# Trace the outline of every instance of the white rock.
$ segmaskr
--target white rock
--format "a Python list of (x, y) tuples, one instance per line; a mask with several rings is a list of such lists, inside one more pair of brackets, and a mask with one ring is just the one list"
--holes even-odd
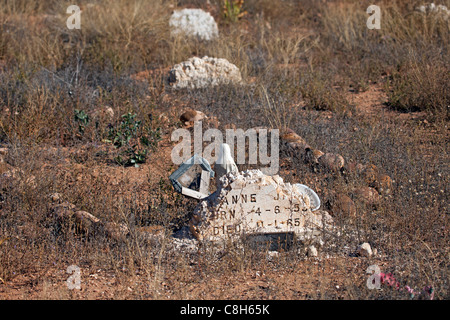
[(56, 192), (51, 194), (50, 193), (49, 197), (52, 202), (60, 202), (62, 198), (62, 195), (59, 193)]
[(211, 14), (200, 9), (183, 9), (174, 11), (169, 21), (169, 24), (171, 28), (171, 35), (185, 35), (193, 37), (197, 37), (202, 40), (211, 40), (218, 37), (218, 29), (217, 24)]
[(114, 111), (111, 107), (107, 106), (106, 106), (104, 110), (104, 111), (110, 118), (114, 118)]
[(229, 145), (225, 143), (223, 143), (220, 148), (218, 158), (215, 164), (214, 169), (216, 176), (216, 182), (224, 175), (225, 175), (231, 172), (238, 173), (238, 169), (232, 157), (231, 158), (231, 153)]
[(174, 250), (178, 252), (195, 252), (199, 249), (197, 240), (187, 239), (182, 239), (174, 238), (172, 239), (171, 240), (169, 250)]
[(448, 9), (445, 5), (437, 5), (437, 6), (433, 3), (428, 3), (430, 4), (422, 5), (416, 7), (416, 10), (421, 12), (424, 13), (438, 13), (443, 14), (447, 19), (450, 14), (450, 12)]
[(446, 12), (448, 14), (450, 13), (448, 9), (445, 5), (438, 5), (436, 10), (439, 11)]
[(204, 58), (195, 57), (174, 66), (169, 72), (169, 83), (174, 89), (188, 88), (192, 89), (231, 83), (240, 83), (242, 80), (241, 74), (238, 68), (225, 59), (219, 58), (213, 58), (205, 56)]
[(310, 257), (316, 257), (318, 256), (318, 252), (315, 246), (311, 245), (307, 248), (307, 255)]
[(370, 244), (366, 242), (362, 244), (358, 247), (357, 252), (360, 256), (369, 257), (373, 255), (372, 250)]
[(422, 5), (418, 7), (415, 9), (423, 13), (426, 13), (426, 9), (425, 5)]
[(274, 258), (278, 258), (280, 254), (278, 251), (269, 251), (268, 250), (267, 255), (268, 260), (273, 260)]

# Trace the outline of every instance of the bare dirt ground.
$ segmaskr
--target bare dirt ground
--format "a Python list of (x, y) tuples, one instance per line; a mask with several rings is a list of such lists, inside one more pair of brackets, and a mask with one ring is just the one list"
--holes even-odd
[[(1, 300), (56, 299), (77, 299), (86, 300), (109, 299), (181, 299), (196, 300), (200, 299), (213, 300), (300, 300), (311, 299), (327, 292), (327, 297), (334, 299), (342, 299), (347, 296), (345, 285), (350, 281), (366, 281), (368, 276), (365, 272), (369, 264), (359, 258), (351, 258), (344, 261), (339, 261), (339, 265), (345, 264), (345, 269), (336, 270), (334, 259), (310, 259), (300, 263), (294, 270), (248, 270), (227, 276), (208, 276), (200, 281), (181, 283), (169, 274), (163, 276), (159, 279), (147, 279), (139, 274), (124, 281), (117, 279), (115, 275), (100, 269), (94, 270), (82, 269), (81, 276), (81, 290), (69, 290), (66, 281), (69, 276), (64, 270), (50, 269), (40, 273), (31, 273), (14, 278), (0, 287), (0, 296)], [(382, 260), (371, 261), (380, 266), (384, 265)], [(42, 282), (39, 277), (47, 279)], [(310, 279), (316, 279), (313, 284)], [(282, 292), (277, 288), (283, 287)]]

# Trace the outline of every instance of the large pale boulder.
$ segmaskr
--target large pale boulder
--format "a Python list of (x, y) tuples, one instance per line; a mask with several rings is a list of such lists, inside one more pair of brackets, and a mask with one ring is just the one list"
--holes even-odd
[(242, 81), (241, 73), (235, 65), (222, 58), (213, 58), (205, 56), (204, 58), (195, 57), (175, 65), (169, 72), (169, 77), (168, 81), (172, 88), (176, 89), (189, 88), (193, 89), (232, 83), (238, 83)]
[(200, 9), (183, 9), (181, 10), (175, 10), (172, 15), (169, 21), (169, 24), (171, 28), (171, 32), (172, 36), (179, 35), (191, 37), (196, 37), (202, 40), (211, 40), (218, 37), (218, 28), (217, 24), (211, 14)]

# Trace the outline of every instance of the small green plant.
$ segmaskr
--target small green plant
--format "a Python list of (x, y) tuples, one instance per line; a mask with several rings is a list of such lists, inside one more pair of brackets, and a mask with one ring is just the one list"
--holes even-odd
[(153, 150), (155, 150), (159, 141), (161, 141), (161, 130), (159, 127), (155, 129), (154, 130), (148, 127), (144, 127), (145, 134), (140, 139), (141, 143), (150, 148)]
[(223, 13), (224, 18), (228, 21), (234, 23), (247, 14), (247, 12), (243, 10), (244, 0), (224, 0)]
[(78, 123), (79, 132), (83, 134), (85, 130), (85, 129), (88, 124), (90, 120), (89, 116), (86, 114), (84, 110), (80, 110), (76, 109), (74, 111), (75, 115), (74, 117), (76, 122)]
[(149, 149), (155, 150), (158, 142), (161, 140), (160, 128), (153, 129), (147, 126), (143, 126), (141, 121), (136, 119), (136, 114), (127, 113), (121, 116), (122, 119), (117, 128), (111, 126), (109, 132), (109, 140), (119, 150), (119, 154), (115, 158), (116, 162), (121, 165), (133, 165), (137, 167), (140, 163), (145, 163), (148, 155)]
[(121, 152), (115, 159), (115, 160), (118, 164), (125, 165), (133, 165), (137, 167), (139, 163), (145, 163), (147, 156), (148, 150), (138, 150), (137, 151), (135, 147), (131, 147)]
[(119, 148), (130, 143), (131, 139), (136, 136), (141, 125), (141, 121), (135, 120), (136, 114), (128, 113), (123, 115), (122, 116), (122, 120), (120, 123), (118, 128), (111, 128), (109, 134), (110, 138), (115, 146)]

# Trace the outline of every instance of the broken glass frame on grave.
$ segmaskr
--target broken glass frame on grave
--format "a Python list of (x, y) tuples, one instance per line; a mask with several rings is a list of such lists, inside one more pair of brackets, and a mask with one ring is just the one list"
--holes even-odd
[(194, 156), (182, 163), (178, 169), (170, 175), (169, 179), (170, 179), (176, 191), (192, 198), (201, 199), (205, 198), (209, 196), (209, 188), (210, 178), (214, 176), (214, 172), (207, 160), (194, 153)]

